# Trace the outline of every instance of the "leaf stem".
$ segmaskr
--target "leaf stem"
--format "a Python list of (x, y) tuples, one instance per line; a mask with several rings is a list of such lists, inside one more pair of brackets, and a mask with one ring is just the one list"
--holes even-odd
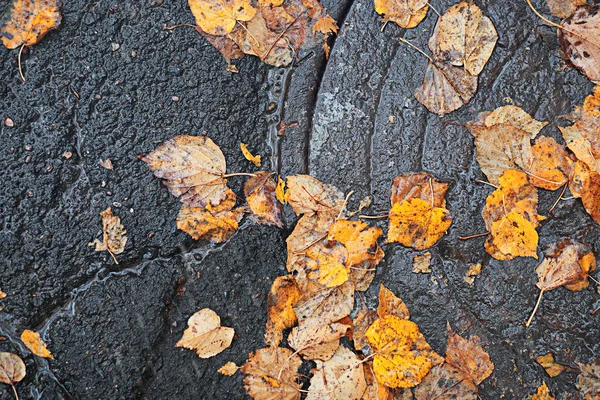
[(20, 49), (18, 55), (18, 68), (20, 76), (24, 83), (25, 81), (26, 83), (26, 79), (24, 75), (22, 70), (21, 57), (25, 44), (23, 44)]
[(534, 316), (536, 313), (541, 302), (542, 296), (544, 292), (544, 289), (541, 289), (538, 299), (531, 315), (525, 325), (527, 327), (529, 327), (530, 326)]
[(237, 176), (246, 176), (255, 177), (256, 175), (257, 174), (249, 173), (232, 173), (230, 174), (221, 175), (223, 176), (220, 178), (225, 178)]
[(423, 55), (432, 63), (433, 63), (433, 59), (422, 50), (407, 40), (401, 37), (400, 36), (399, 40), (404, 43), (408, 45), (419, 52)]
[(10, 386), (11, 386), (15, 396), (16, 400), (19, 400), (19, 397), (15, 387), (14, 384), (11, 383)]
[(475, 182), (488, 185), (496, 189), (498, 189), (498, 186), (495, 185), (489, 182), (481, 180), (476, 180)]
[(462, 240), (466, 240), (480, 237), (489, 236), (490, 232), (484, 232), (486, 233), (482, 233), (465, 236), (460, 236), (459, 239)]
[(181, 27), (190, 27), (197, 28), (197, 26), (192, 24), (180, 24), (172, 26), (163, 28), (167, 30), (172, 30)]
[(530, 0), (526, 0), (527, 3), (533, 12), (541, 19), (545, 22), (552, 26), (556, 27), (560, 29), (564, 29), (561, 25), (549, 20), (540, 14), (533, 6)]
[(382, 219), (387, 218), (391, 215), (388, 214), (384, 214), (386, 215), (377, 216), (361, 215), (358, 216), (358, 218), (363, 219)]
[(565, 183), (563, 186), (563, 188), (559, 196), (554, 203), (550, 209), (549, 208), (548, 214), (552, 214), (553, 211), (560, 201), (561, 201), (564, 194), (567, 188), (568, 184), (569, 183)]

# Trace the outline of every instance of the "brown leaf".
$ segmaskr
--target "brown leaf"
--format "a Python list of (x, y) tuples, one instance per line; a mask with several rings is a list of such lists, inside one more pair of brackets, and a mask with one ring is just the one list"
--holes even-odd
[(168, 140), (152, 152), (137, 157), (146, 163), (157, 178), (164, 179), (168, 190), (176, 197), (180, 197), (181, 202), (192, 207), (203, 207), (209, 204), (216, 206), (226, 198), (226, 180), (222, 178), (226, 170), (225, 158), (219, 147), (209, 138), (205, 136), (196, 136), (180, 135)]
[(367, 330), (378, 317), (377, 312), (370, 310), (367, 308), (362, 308), (357, 311), (356, 316), (353, 321), (353, 338), (354, 346), (356, 350), (361, 351), (369, 345), (365, 337), (365, 334)]
[(559, 41), (570, 62), (590, 79), (593, 83), (600, 83), (600, 14), (596, 7), (583, 6), (578, 8), (573, 15), (561, 23), (563, 28), (558, 30)]
[(547, 354), (536, 357), (536, 361), (544, 368), (547, 374), (551, 377), (557, 376), (565, 370), (565, 367), (555, 362), (554, 357), (552, 353)]
[(51, 359), (55, 359), (54, 358), (50, 351), (47, 349), (46, 345), (42, 340), (39, 333), (29, 330), (24, 330), (21, 335), (21, 340), (29, 350), (37, 356)]
[(392, 206), (396, 203), (400, 203), (405, 200), (409, 200), (414, 198), (418, 198), (427, 202), (433, 207), (440, 207), (445, 208), (446, 205), (445, 196), (450, 184), (445, 182), (440, 181), (430, 174), (423, 172), (417, 173), (404, 173), (394, 178), (391, 189), (390, 201)]
[(257, 350), (255, 353), (250, 354), (248, 359), (245, 364), (241, 367), (241, 372), (245, 374), (244, 380), (244, 386), (249, 395), (255, 400), (300, 400), (300, 386), (297, 382), (298, 376), (297, 370), (302, 364), (301, 358), (288, 349), (280, 347), (269, 347)]
[(578, 7), (587, 4), (587, 0), (546, 0), (547, 5), (553, 15), (562, 19), (568, 18), (574, 14)]
[(571, 290), (582, 290), (588, 286), (588, 273), (596, 269), (596, 259), (588, 246), (569, 240), (557, 243), (549, 248), (546, 256), (536, 269), (539, 278), (536, 286), (541, 290), (548, 291), (564, 285)]
[(285, 196), (286, 200), (292, 207), (294, 211), (297, 215), (319, 212), (338, 214), (344, 205), (344, 194), (332, 185), (325, 184), (310, 176), (306, 175), (287, 176), (287, 183), (288, 189)]
[(475, 400), (478, 398), (477, 393), (477, 387), (472, 382), (465, 378), (461, 371), (447, 363), (433, 367), (428, 374), (414, 390), (415, 400), (447, 400), (445, 399)]
[(580, 393), (585, 396), (584, 400), (597, 400), (600, 396), (600, 360), (597, 359), (587, 364), (578, 364), (581, 372), (578, 376), (576, 386)]
[(483, 125), (487, 127), (491, 127), (495, 125), (509, 124), (520, 130), (524, 131), (530, 134), (530, 139), (534, 139), (539, 133), (548, 123), (548, 121), (537, 121), (529, 114), (519, 107), (512, 105), (508, 105), (497, 108), (493, 111), (480, 113), (477, 121), (473, 121), (475, 125)]
[(112, 213), (111, 206), (99, 214), (102, 216), (103, 234), (103, 238), (102, 242), (97, 239), (87, 244), (90, 246), (95, 246), (95, 251), (108, 251), (117, 265), (118, 263), (114, 255), (123, 253), (127, 240), (126, 233), (127, 233), (124, 227), (120, 222), (120, 218)]
[(596, 223), (600, 224), (600, 173), (595, 173), (590, 174), (589, 178), (585, 181), (582, 193), (582, 200), (584, 207), (588, 213)]
[(530, 164), (526, 171), (530, 177), (530, 183), (537, 187), (548, 190), (556, 190), (563, 186), (567, 182), (573, 163), (563, 145), (558, 144), (552, 137), (540, 136), (535, 142), (532, 148), (532, 159)]
[(417, 255), (413, 257), (413, 266), (412, 273), (420, 273), (427, 274), (432, 272), (431, 267), (431, 260), (432, 256), (430, 252), (427, 252), (421, 255)]
[(26, 373), (26, 367), (21, 358), (14, 354), (6, 352), (0, 352), (0, 383), (6, 384), (11, 386), (15, 394), (16, 398), (18, 398), (16, 390), (14, 387), (14, 384), (21, 381), (25, 377)]
[(239, 369), (241, 367), (238, 367), (235, 363), (231, 362), (227, 362), (227, 363), (220, 368), (219, 368), (217, 372), (223, 375), (227, 376), (231, 376), (235, 374)]
[(250, 0), (188, 0), (190, 8), (196, 20), (197, 25), (205, 32), (212, 35), (224, 35), (231, 32), (239, 21), (249, 21), (256, 15), (256, 10), (252, 5)]
[(350, 314), (354, 307), (354, 285), (350, 280), (339, 286), (330, 288), (322, 286), (317, 286), (308, 291), (304, 291), (303, 296), (294, 308), (299, 321), (302, 321), (308, 318), (320, 318), (324, 324), (331, 323), (339, 320)]
[(374, 2), (376, 13), (383, 15), (382, 21), (386, 22), (390, 21), (394, 22), (403, 28), (414, 28), (426, 17), (429, 6), (427, 0), (375, 0)]
[(555, 400), (555, 399), (550, 393), (549, 389), (544, 381), (538, 388), (537, 392), (532, 396), (531, 400)]
[(317, 361), (317, 367), (310, 381), (310, 385), (306, 399), (309, 400), (360, 400), (366, 388), (366, 384), (363, 367), (359, 359), (353, 352), (340, 345), (332, 358), (325, 362)]
[(335, 215), (328, 213), (318, 213), (314, 214), (310, 213), (301, 217), (296, 226), (286, 241), (288, 255), (286, 267), (289, 272), (296, 272), (304, 269), (306, 265), (306, 253), (308, 249), (322, 243), (327, 237), (329, 230), (335, 219)]
[(102, 159), (100, 159), (98, 163), (101, 167), (106, 169), (109, 170), (113, 170), (113, 165), (111, 160), (109, 159), (111, 158), (108, 158), (104, 160)]
[(35, 44), (45, 36), (50, 30), (58, 28), (61, 22), (60, 7), (60, 0), (14, 0), (11, 6), (7, 10), (0, 27), (0, 38), (7, 49), (12, 49), (22, 46), (30, 46)]
[(184, 332), (183, 337), (176, 343), (176, 347), (183, 347), (195, 351), (200, 358), (210, 358), (220, 353), (231, 345), (235, 333), (233, 328), (220, 326), (220, 317), (212, 310), (205, 308), (192, 315), (188, 321), (188, 327)]
[(246, 144), (242, 143), (240, 143), (240, 147), (242, 152), (244, 156), (247, 160), (252, 162), (256, 167), (260, 167), (261, 165), (261, 156), (259, 155), (252, 155), (252, 154), (248, 149)]
[(261, 171), (256, 173), (254, 177), (249, 178), (244, 187), (244, 194), (250, 210), (251, 211), (250, 218), (258, 223), (282, 227), (283, 224), (280, 218), (281, 212), (281, 205), (277, 200), (275, 192), (276, 187), (274, 178), (269, 171)]
[(463, 338), (453, 331), (449, 323), (447, 324), (448, 342), (446, 350), (446, 362), (456, 368), (470, 381), (476, 385), (478, 385), (484, 380), (491, 375), (494, 369), (494, 365), (491, 361), (489, 354), (484, 350), (480, 344), (480, 338), (476, 336), (472, 336), (469, 340)]
[(297, 323), (297, 318), (293, 308), (297, 303), (301, 296), (301, 292), (297, 285), (292, 275), (277, 277), (271, 287), (267, 301), (268, 317), (265, 334), (265, 342), (270, 346), (278, 346), (282, 339), (282, 334), (283, 330), (290, 328)]
[(408, 309), (404, 302), (392, 292), (388, 289), (382, 284), (380, 284), (380, 289), (378, 297), (379, 306), (378, 304), (377, 314), (380, 319), (385, 317), (387, 315), (393, 315), (401, 319), (406, 320), (410, 319), (410, 314)]
[(343, 337), (348, 329), (347, 325), (340, 323), (323, 324), (319, 319), (311, 318), (305, 320), (298, 326), (293, 328), (287, 340), (290, 347), (292, 348), (306, 360), (317, 360), (326, 361), (330, 359), (338, 349), (341, 337)]

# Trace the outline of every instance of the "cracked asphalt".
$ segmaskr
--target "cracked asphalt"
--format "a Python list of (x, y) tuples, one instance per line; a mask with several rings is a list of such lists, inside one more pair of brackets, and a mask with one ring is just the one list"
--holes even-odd
[[(546, 293), (533, 325), (527, 329), (523, 326), (537, 298), (534, 258), (500, 262), (485, 254), (482, 238), (461, 242), (460, 236), (484, 231), (480, 211), (491, 189), (474, 181), (484, 178), (475, 160), (472, 138), (462, 125), (482, 111), (508, 104), (518, 105), (540, 120), (552, 121), (541, 133), (559, 138), (557, 123), (590, 93), (593, 85), (577, 71), (564, 66), (553, 28), (547, 27), (529, 11), (524, 1), (481, 0), (476, 2), (493, 21), (499, 34), (498, 46), (480, 77), (478, 94), (465, 107), (441, 119), (416, 102), (412, 92), (421, 84), (427, 59), (398, 41), (403, 36), (424, 50), (435, 23), (433, 11), (417, 29), (407, 31), (389, 23), (383, 33), (371, 0), (323, 0), (341, 28), (328, 60), (320, 49), (302, 54), (292, 68), (274, 69), (249, 56), (238, 62), (239, 74), (229, 74), (220, 55), (191, 28), (163, 29), (168, 26), (194, 22), (185, 1), (70, 1), (62, 5), (63, 25), (23, 54), (26, 84), (18, 78), (16, 52), (0, 48), (0, 117), (14, 120), (13, 128), (0, 123), (0, 185), (0, 288), (8, 294), (0, 318), (0, 350), (18, 353), (27, 364), (27, 378), (16, 386), (23, 399), (246, 399), (241, 376), (223, 377), (215, 371), (228, 360), (241, 364), (250, 352), (263, 346), (267, 294), (272, 280), (285, 273), (285, 241), (296, 220), (288, 210), (285, 229), (253, 225), (247, 220), (229, 241), (217, 247), (194, 241), (174, 227), (179, 204), (136, 157), (174, 135), (207, 133), (224, 150), (230, 172), (256, 170), (238, 151), (241, 141), (283, 175), (308, 173), (347, 192), (354, 190), (354, 204), (367, 195), (374, 197), (370, 212), (386, 211), (391, 179), (402, 171), (427, 171), (452, 184), (446, 199), (454, 220), (449, 232), (433, 249), (432, 275), (411, 274), (413, 256), (419, 253), (396, 245), (385, 245), (386, 256), (364, 300), (374, 307), (380, 281), (402, 298), (433, 349), (444, 354), (447, 320), (462, 334), (480, 336), (495, 365), (495, 372), (480, 388), (481, 399), (523, 399), (545, 381), (558, 399), (577, 399), (574, 371), (550, 379), (533, 358), (552, 351), (561, 363), (586, 362), (600, 355), (600, 321), (590, 313), (600, 305), (600, 297), (593, 287), (577, 293), (561, 289)], [(192, 352), (174, 347), (190, 315), (203, 307), (212, 307), (237, 334), (231, 347), (212, 359), (201, 360)], [(540, 229), (540, 250), (562, 237), (571, 237), (600, 249), (600, 227), (589, 218), (578, 200), (563, 201)], [(116, 266), (107, 253), (95, 252), (86, 245), (101, 234), (100, 212), (110, 205), (128, 231), (129, 243)], [(56, 360), (35, 358), (17, 339), (23, 329), (40, 330)], [(472, 287), (463, 281), (470, 264), (481, 262), (484, 270)], [(540, 214), (545, 214), (559, 194), (540, 190)], [(441, 12), (454, 1), (433, 0), (433, 6)], [(110, 157), (115, 170), (104, 170), (97, 161)], [(13, 398), (10, 387), (1, 386), (0, 399)], [(292, 125), (281, 138), (276, 135), (281, 122)], [(243, 179), (231, 180), (232, 188), (241, 195)], [(548, 15), (542, 0), (533, 3)]]

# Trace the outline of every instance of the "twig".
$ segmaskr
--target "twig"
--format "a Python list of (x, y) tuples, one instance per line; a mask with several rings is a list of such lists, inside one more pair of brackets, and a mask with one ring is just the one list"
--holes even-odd
[(552, 213), (554, 209), (558, 204), (561, 200), (567, 188), (568, 184), (566, 183), (565, 183), (561, 192), (559, 196), (550, 209), (549, 208), (548, 214), (552, 214)]
[(433, 63), (433, 59), (422, 50), (420, 49), (416, 46), (411, 43), (407, 40), (401, 37), (399, 39), (400, 41), (405, 43), (422, 54), (423, 55), (432, 63)]
[(22, 52), (25, 46), (25, 44), (23, 44), (20, 49), (18, 55), (18, 68), (20, 76), (24, 83), (26, 80), (22, 71), (21, 58)]
[(107, 250), (112, 257), (115, 263), (116, 264), (118, 265), (119, 264), (115, 256), (111, 251), (107, 249)]
[(180, 24), (172, 26), (163, 28), (167, 30), (172, 30), (181, 27), (190, 27), (197, 28), (197, 26), (192, 24)]
[(497, 186), (486, 181), (480, 180), (476, 180), (475, 182), (488, 185), (496, 189), (498, 189), (498, 187)]
[(458, 238), (461, 240), (466, 240), (480, 237), (489, 236), (490, 232), (484, 232), (486, 233), (473, 234), (475, 235), (461, 236)]
[(542, 298), (543, 292), (544, 294), (544, 289), (541, 289), (538, 299), (531, 315), (525, 325), (527, 327), (529, 327), (530, 326), (534, 316), (536, 313), (540, 304)]
[(389, 20), (387, 21), (385, 21), (385, 22), (380, 29), (381, 30), (379, 31), (383, 33), (385, 29), (388, 24)]
[(384, 214), (386, 215), (377, 216), (359, 215), (358, 218), (363, 219), (382, 219), (387, 218), (391, 215), (387, 214)]
[(225, 178), (237, 176), (246, 176), (255, 177), (256, 175), (257, 174), (249, 173), (232, 173), (230, 174), (221, 175), (223, 176), (220, 178)]

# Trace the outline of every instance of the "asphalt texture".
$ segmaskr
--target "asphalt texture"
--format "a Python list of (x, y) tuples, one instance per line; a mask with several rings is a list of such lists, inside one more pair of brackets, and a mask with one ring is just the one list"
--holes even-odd
[[(27, 83), (18, 79), (17, 52), (0, 47), (0, 217), (0, 288), (7, 293), (0, 316), (0, 350), (17, 353), (26, 361), (28, 376), (16, 387), (22, 399), (247, 399), (240, 374), (225, 378), (215, 371), (229, 360), (241, 365), (249, 353), (263, 346), (267, 294), (272, 281), (285, 272), (285, 241), (296, 221), (288, 209), (284, 229), (243, 222), (238, 232), (222, 246), (194, 241), (174, 227), (179, 204), (136, 157), (177, 134), (207, 134), (223, 149), (230, 173), (256, 170), (239, 152), (240, 141), (265, 158), (265, 165), (285, 175), (308, 173), (347, 192), (355, 190), (352, 205), (368, 194), (375, 200), (368, 212), (386, 212), (392, 178), (403, 171), (427, 171), (452, 184), (446, 199), (454, 220), (448, 233), (433, 249), (433, 274), (411, 274), (413, 250), (397, 245), (385, 245), (386, 255), (364, 299), (375, 308), (379, 282), (383, 283), (405, 301), (414, 320), (436, 352), (445, 353), (447, 320), (460, 334), (480, 336), (495, 365), (494, 374), (480, 386), (481, 399), (523, 399), (545, 381), (558, 399), (579, 399), (572, 370), (550, 379), (533, 358), (551, 352), (561, 364), (574, 365), (600, 356), (600, 314), (590, 314), (600, 303), (594, 284), (579, 293), (560, 288), (547, 293), (531, 328), (523, 326), (537, 298), (535, 258), (521, 258), (507, 262), (495, 261), (484, 251), (483, 239), (459, 240), (459, 236), (485, 231), (480, 212), (491, 189), (474, 181), (484, 178), (475, 160), (472, 137), (462, 125), (480, 112), (508, 104), (519, 105), (539, 120), (552, 121), (541, 133), (559, 138), (557, 123), (589, 94), (594, 86), (577, 71), (564, 65), (554, 29), (543, 24), (522, 1), (475, 1), (493, 21), (500, 36), (497, 47), (479, 79), (478, 93), (465, 107), (443, 118), (429, 113), (412, 94), (421, 83), (428, 60), (398, 40), (403, 36), (424, 50), (436, 19), (432, 10), (422, 24), (409, 32), (389, 23), (383, 32), (371, 0), (322, 1), (342, 27), (327, 60), (321, 49), (301, 53), (291, 68), (272, 68), (249, 56), (237, 62), (239, 74), (228, 73), (221, 55), (191, 28), (164, 29), (169, 26), (194, 22), (185, 1), (64, 1), (62, 26), (22, 54)], [(175, 347), (191, 314), (208, 306), (237, 332), (231, 347), (209, 360), (199, 359), (193, 352)], [(561, 202), (540, 228), (540, 257), (546, 245), (568, 236), (600, 249), (600, 227), (588, 217), (578, 199)], [(100, 212), (110, 205), (128, 231), (128, 244), (117, 266), (106, 252), (96, 252), (87, 245), (101, 234)], [(33, 356), (17, 339), (24, 328), (40, 331), (56, 359), (48, 360)], [(540, 213), (545, 215), (559, 193), (540, 190)], [(472, 286), (463, 281), (471, 263), (483, 263), (483, 271)], [(433, 0), (432, 5), (440, 12), (454, 3), (448, 0)], [(13, 398), (11, 388), (1, 385), (0, 399)], [(110, 157), (115, 170), (105, 170), (97, 162)], [(232, 188), (241, 196), (243, 179), (232, 179)], [(276, 136), (281, 122), (291, 125), (282, 137)], [(549, 14), (542, 1), (533, 1), (538, 8)], [(15, 123), (11, 128), (3, 122), (8, 117)]]

